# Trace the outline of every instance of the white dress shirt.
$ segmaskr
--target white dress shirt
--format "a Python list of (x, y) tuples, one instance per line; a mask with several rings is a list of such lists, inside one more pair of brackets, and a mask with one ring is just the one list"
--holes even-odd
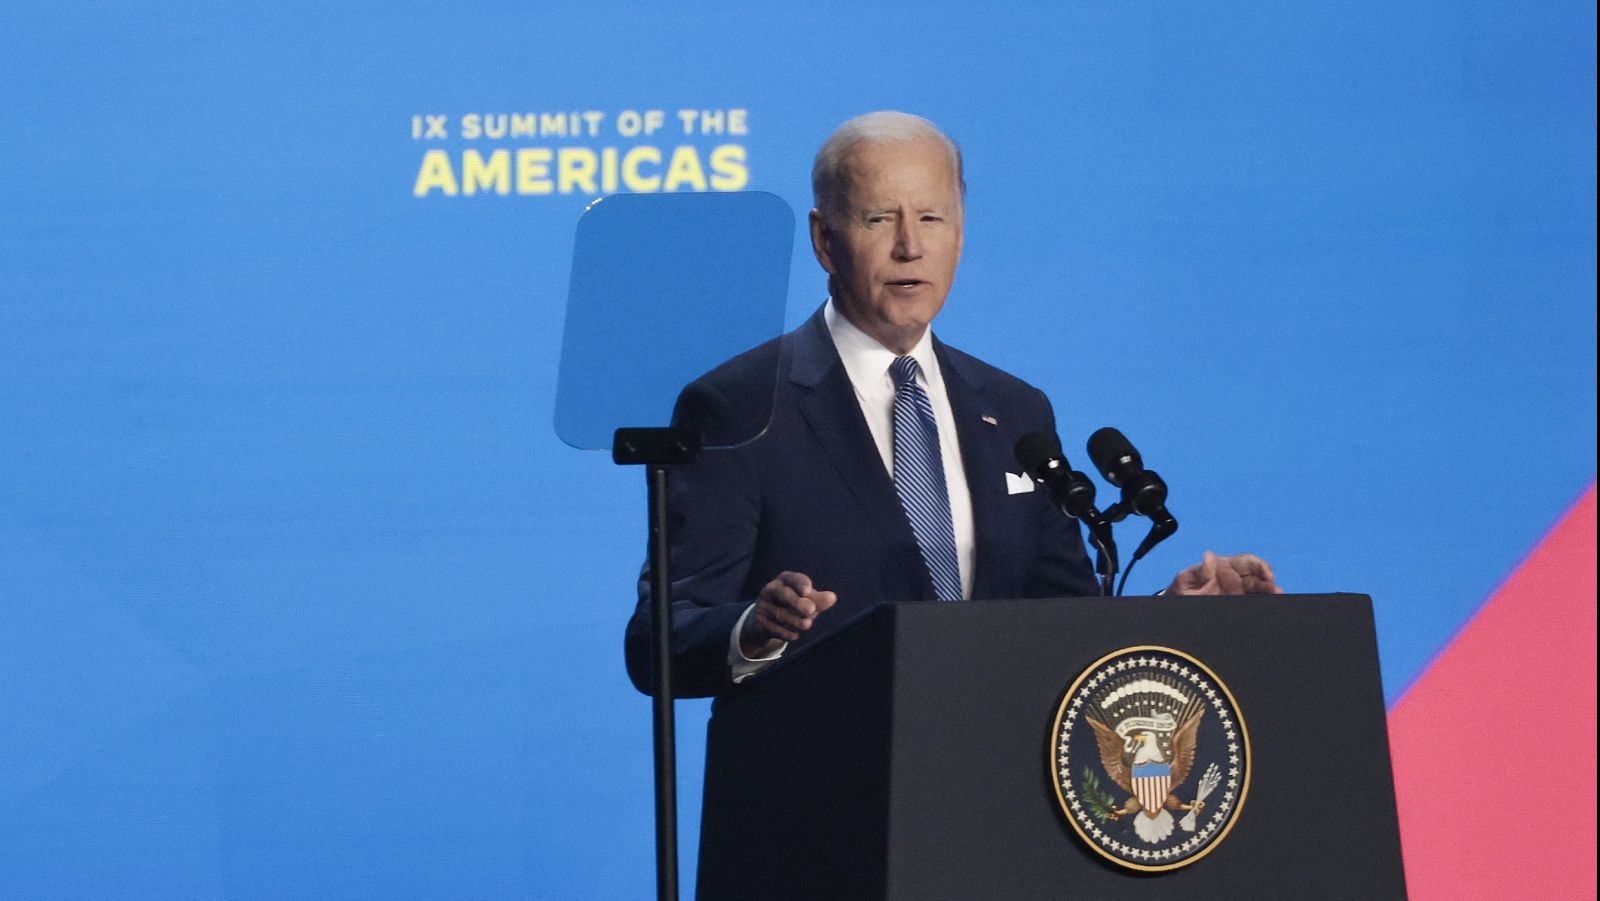
[[(895, 388), (888, 368), (898, 355), (858, 328), (839, 312), (830, 297), (824, 309), (824, 321), (843, 364), (887, 473), (893, 475), (893, 403)], [(971, 595), (975, 559), (975, 535), (971, 501), (953, 415), (929, 329), (908, 354), (918, 361), (921, 382), (929, 397), (935, 415), (964, 599)], [(744, 656), (739, 640), (744, 622), (756, 605), (752, 604), (736, 623), (731, 636), (729, 657), (735, 683), (770, 666), (784, 651), (786, 643), (769, 655), (754, 659)]]

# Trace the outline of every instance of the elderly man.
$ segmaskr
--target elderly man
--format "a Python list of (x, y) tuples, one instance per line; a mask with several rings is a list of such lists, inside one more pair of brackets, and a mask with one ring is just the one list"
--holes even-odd
[[(878, 111), (846, 122), (824, 143), (815, 160), (810, 233), (815, 256), (828, 275), (830, 300), (799, 329), (736, 358), (688, 386), (675, 419), (717, 437), (754, 434), (771, 411), (770, 425), (760, 439), (732, 450), (712, 451), (675, 473), (670, 503), (682, 517), (672, 536), (675, 695), (717, 695), (880, 602), (1098, 595), (1099, 591), (1076, 524), (1051, 506), (1044, 491), (1010, 493), (1006, 481), (1016, 440), (1030, 430), (1056, 431), (1051, 406), (1041, 391), (936, 339), (929, 328), (950, 292), (962, 249), (964, 218), (962, 159), (954, 143), (926, 120), (902, 113)], [(1277, 593), (1270, 567), (1254, 555), (1219, 557), (1208, 552), (1201, 562), (1179, 573), (1167, 591), (1186, 594)], [(641, 579), (639, 605), (627, 628), (628, 672), (641, 691), (649, 691), (649, 580)]]

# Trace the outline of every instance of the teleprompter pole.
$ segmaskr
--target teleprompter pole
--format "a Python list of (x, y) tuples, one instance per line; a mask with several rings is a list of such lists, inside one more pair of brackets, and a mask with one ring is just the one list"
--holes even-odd
[(678, 894), (675, 751), (675, 725), (671, 673), (671, 609), (667, 505), (667, 468), (660, 464), (647, 465), (650, 563), (652, 591), (653, 671), (655, 690), (653, 696), (654, 771), (655, 785), (657, 896), (664, 901), (675, 901)]
[(645, 465), (647, 471), (652, 634), (652, 665), (653, 681), (652, 706), (655, 794), (657, 894), (658, 901), (677, 901), (678, 889), (675, 748), (675, 729), (671, 671), (671, 598), (668, 483), (669, 465), (692, 463), (700, 449), (699, 435), (682, 428), (628, 428), (615, 431), (612, 460), (620, 465)]

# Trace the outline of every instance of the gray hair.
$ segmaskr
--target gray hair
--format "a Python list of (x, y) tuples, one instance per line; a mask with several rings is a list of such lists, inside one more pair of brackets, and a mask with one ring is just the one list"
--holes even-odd
[(898, 111), (875, 111), (858, 116), (840, 125), (826, 140), (815, 157), (812, 172), (812, 184), (815, 207), (827, 223), (835, 223), (841, 214), (850, 187), (844, 163), (849, 151), (859, 143), (870, 141), (904, 141), (933, 138), (946, 147), (962, 198), (966, 190), (961, 152), (956, 143), (930, 121), (922, 117)]

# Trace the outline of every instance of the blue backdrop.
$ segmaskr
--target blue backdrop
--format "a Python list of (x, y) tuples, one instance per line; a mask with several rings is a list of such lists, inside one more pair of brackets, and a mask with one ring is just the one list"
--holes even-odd
[[(1165, 4), (812, 4), (765, 8), (712, 4), (222, 5), (179, 1), (158, 5), (9, 3), (0, 14), (0, 791), (0, 893), (18, 898), (643, 898), (652, 884), (648, 706), (624, 678), (619, 644), (644, 546), (641, 474), (562, 446), (550, 426), (573, 231), (584, 204), (606, 190), (761, 189), (807, 209), (810, 155), (833, 125), (866, 109), (901, 108), (932, 117), (964, 145), (970, 189), (964, 266), (937, 331), (949, 342), (1026, 377), (1052, 395), (1069, 454), (1099, 425), (1118, 424), (1168, 480), (1183, 530), (1141, 566), (1129, 590), (1152, 591), (1205, 548), (1262, 552), (1291, 590), (1364, 590), (1376, 598), (1386, 688), (1392, 701), (1591, 479), (1595, 470), (1595, 6), (1454, 0), (1175, 7)], [(704, 703), (680, 707), (687, 877), (692, 877)], [(824, 299), (822, 274), (796, 244), (787, 320), (798, 323)]]

